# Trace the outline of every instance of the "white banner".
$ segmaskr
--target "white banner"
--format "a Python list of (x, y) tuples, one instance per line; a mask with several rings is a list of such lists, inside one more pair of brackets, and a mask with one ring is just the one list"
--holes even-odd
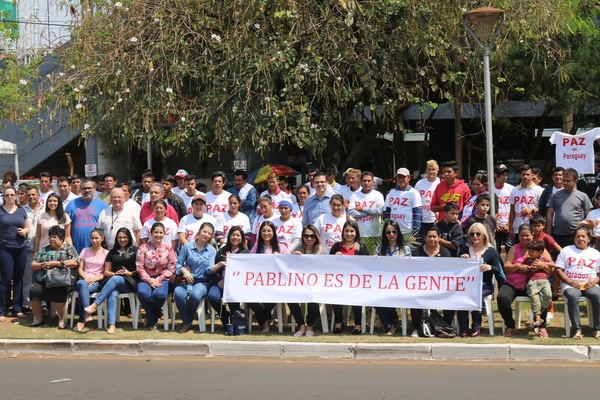
[(477, 310), (481, 308), (482, 298), (482, 274), (479, 270), (481, 259), (412, 257), (342, 256), (324, 255), (286, 255), (241, 254), (228, 256), (224, 283), (224, 302), (299, 303), (313, 302), (317, 303), (430, 309)]

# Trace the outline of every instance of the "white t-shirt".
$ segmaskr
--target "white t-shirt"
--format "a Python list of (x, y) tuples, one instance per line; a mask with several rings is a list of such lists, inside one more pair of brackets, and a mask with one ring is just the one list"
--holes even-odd
[(276, 234), (280, 243), (285, 243), (291, 250), (297, 246), (301, 243), (302, 225), (301, 220), (292, 217), (285, 222), (278, 218), (277, 218), (272, 221), (276, 228)]
[(127, 228), (130, 232), (133, 238), (135, 238), (135, 231), (140, 230), (142, 226), (140, 219), (139, 214), (135, 214), (132, 208), (124, 206), (120, 212), (113, 212), (112, 204), (111, 206), (101, 211), (98, 218), (97, 227), (104, 232), (106, 244), (111, 250), (115, 243), (115, 237), (118, 230), (123, 227)]
[(348, 219), (345, 213), (339, 218), (334, 217), (331, 213), (327, 213), (318, 217), (314, 224), (318, 231), (321, 237), (323, 247), (329, 252), (331, 248), (336, 242), (340, 242), (342, 240), (343, 226)]
[[(42, 208), (45, 208), (47, 198), (51, 193), (55, 193), (51, 190), (46, 193), (42, 193), (40, 190), (40, 195), (39, 202)], [(63, 210), (67, 209), (65, 208), (67, 207), (63, 205)]]
[(216, 222), (215, 218), (208, 214), (204, 213), (202, 218), (198, 219), (191, 213), (183, 217), (180, 221), (179, 225), (177, 229), (177, 233), (185, 233), (185, 236), (188, 241), (193, 241), (197, 239), (198, 233), (201, 225), (206, 222), (214, 225), (216, 230)]
[(556, 145), (556, 165), (566, 168), (574, 168), (580, 174), (594, 174), (594, 141), (600, 138), (600, 128), (595, 128), (591, 130), (577, 135), (572, 135), (557, 131), (553, 133), (549, 140), (551, 144)]
[[(163, 243), (167, 244), (170, 246), (172, 245), (172, 241), (178, 240), (177, 229), (177, 224), (171, 219), (165, 216), (165, 219), (161, 222), (164, 226), (164, 232)], [(142, 231), (140, 235), (140, 239), (147, 239), (151, 241), (151, 236), (150, 231), (153, 224), (157, 221), (153, 218), (146, 221), (143, 225)]]
[(126, 207), (130, 209), (133, 213), (139, 217), (140, 217), (141, 210), (141, 206), (135, 201), (133, 199), (129, 199), (124, 203), (124, 207)]
[[(279, 191), (279, 193), (273, 195), (269, 194), (267, 190), (266, 190), (261, 193), (259, 198), (267, 195), (271, 198), (272, 202), (273, 211), (277, 214), (279, 214), (278, 206), (281, 201), (286, 200), (290, 201), (292, 204), (292, 197), (288, 194), (282, 190)], [(259, 212), (260, 209), (257, 205), (257, 212), (261, 213)]]
[[(591, 220), (600, 220), (600, 209), (595, 209), (590, 211), (586, 217), (586, 219)], [(595, 237), (600, 237), (600, 223), (599, 225), (595, 226), (593, 230), (592, 231), (592, 235)]]
[(423, 178), (416, 183), (414, 188), (415, 188), (421, 197), (422, 209), (422, 223), (435, 223), (437, 219), (435, 212), (431, 211), (431, 203), (434, 191), (440, 182), (440, 178), (436, 178), (433, 182), (429, 182), (427, 178)]
[(260, 226), (264, 221), (269, 221), (273, 222), (275, 219), (279, 217), (279, 215), (275, 213), (271, 216), (272, 217), (266, 218), (262, 215), (256, 217), (252, 226), (252, 233), (253, 241), (256, 241)]
[(460, 223), (462, 223), (472, 216), (476, 201), (479, 196), (477, 195), (473, 195), (468, 199), (463, 208)]
[[(191, 196), (188, 196), (185, 191), (179, 196), (181, 197), (183, 201), (188, 214), (192, 213), (192, 200), (195, 195), (203, 192), (197, 191)], [(207, 203), (208, 205), (208, 200)]]
[(385, 202), (385, 207), (390, 209), (390, 218), (398, 223), (402, 233), (411, 233), (413, 228), (413, 217), (412, 210), (413, 208), (422, 206), (420, 193), (409, 185), (406, 190), (392, 189), (387, 196)]
[[(593, 248), (588, 248), (584, 250), (580, 250), (574, 245), (570, 245), (563, 248), (556, 261), (556, 266), (563, 269), (566, 276), (572, 280), (578, 282), (586, 282), (596, 277), (598, 272), (600, 272), (600, 252)], [(566, 282), (562, 282), (561, 287), (562, 291), (570, 287)]]
[(505, 183), (501, 189), (494, 187), (494, 191), (495, 195), (498, 200), (498, 213), (497, 226), (502, 226), (506, 225), (509, 221), (510, 207), (510, 195), (515, 186)]
[(297, 204), (293, 204), (292, 211), (291, 213), (292, 217), (296, 218), (301, 221), (302, 221), (303, 212), (304, 206), (300, 206), (299, 203), (295, 203)]
[(345, 185), (344, 185), (339, 188), (337, 195), (338, 194), (342, 195), (345, 201), (350, 201), (351, 198), (353, 194), (362, 191), (362, 187), (359, 185), (357, 190), (356, 191), (352, 191), (349, 186)]
[(205, 194), (206, 202), (205, 213), (212, 215), (215, 219), (222, 213), (226, 212), (228, 209), (228, 201), (231, 193), (225, 191), (218, 195), (213, 194), (211, 190)]
[(216, 219), (215, 232), (222, 232), (227, 240), (227, 235), (230, 228), (234, 226), (238, 226), (242, 229), (245, 234), (251, 232), (251, 228), (250, 224), (249, 219), (244, 213), (240, 212), (235, 217), (231, 217), (228, 212), (224, 212), (219, 215)]
[(70, 201), (71, 201), (79, 197), (71, 192), (70, 191), (67, 197), (64, 201), (62, 201), (63, 210), (65, 210)]
[(173, 188), (172, 187), (171, 191), (180, 197), (181, 197), (181, 195), (185, 193), (185, 188), (183, 189), (181, 189), (177, 186)]
[(520, 213), (523, 208), (539, 208), (539, 199), (543, 191), (542, 187), (535, 185), (530, 186), (532, 187), (524, 188), (520, 185), (513, 188), (510, 195), (510, 204), (514, 206), (515, 217), (513, 224), (513, 232), (518, 234), (518, 227), (522, 224), (529, 222), (530, 217), (525, 218), (521, 217)]
[[(361, 191), (354, 192), (349, 200), (348, 213), (353, 216), (354, 220), (358, 223), (361, 237), (381, 237), (382, 220), (382, 216), (385, 206), (384, 196), (379, 192), (375, 190), (372, 190), (366, 194)], [(356, 206), (361, 206), (363, 210), (360, 212), (356, 211)]]

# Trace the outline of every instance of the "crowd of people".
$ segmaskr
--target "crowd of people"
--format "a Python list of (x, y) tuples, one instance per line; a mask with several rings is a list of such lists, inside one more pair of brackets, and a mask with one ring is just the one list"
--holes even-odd
[[(509, 171), (503, 163), (495, 166), (492, 177), (485, 171), (478, 171), (468, 183), (458, 178), (460, 169), (455, 161), (439, 163), (429, 160), (421, 179), (415, 179), (406, 167), (399, 168), (386, 191), (384, 181), (368, 171), (349, 168), (342, 174), (346, 185), (336, 183), (337, 170), (308, 167), (306, 183), (295, 188), (288, 178), (272, 173), (267, 176), (265, 191), (260, 192), (249, 182), (247, 171), (234, 171), (231, 186), (225, 172), (217, 171), (210, 177), (211, 189), (199, 184), (197, 177), (182, 169), (157, 181), (151, 170), (143, 173), (139, 187), (118, 183), (115, 174), (108, 173), (94, 180), (77, 176), (58, 177), (54, 193), (50, 173), (44, 172), (39, 175), (39, 187), (27, 184), (16, 185), (14, 173), (4, 173), (0, 226), (0, 322), (8, 317), (25, 318), (28, 311), (33, 313), (32, 327), (41, 326), (51, 305), (58, 317), (58, 329), (66, 329), (66, 307), (71, 291), (76, 291), (79, 318), (73, 330), (83, 332), (99, 307), (106, 303), (108, 334), (115, 334), (118, 294), (135, 292), (145, 313), (145, 327), (157, 329), (165, 300), (172, 295), (182, 322), (178, 329), (181, 333), (189, 331), (204, 297), (219, 316), (224, 330), (242, 305), (222, 302), (227, 254), (328, 254), (340, 256), (455, 257), (482, 259), (483, 298), (498, 290), (497, 299), (507, 338), (518, 333), (511, 306), (517, 296), (530, 296), (535, 333), (542, 338), (548, 337), (546, 326), (555, 301), (561, 296), (566, 300), (575, 340), (583, 337), (578, 302), (583, 295), (592, 303), (592, 336), (600, 340), (600, 253), (596, 249), (596, 238), (600, 236), (600, 210), (593, 210), (600, 193), (590, 196), (576, 188), (580, 177), (575, 169), (558, 167), (552, 169), (552, 183), (543, 188), (538, 170), (526, 164), (519, 167), (520, 182), (516, 187), (507, 183)], [(300, 304), (287, 304), (299, 328), (294, 336), (313, 336), (320, 305), (308, 303), (306, 316)], [(476, 337), (482, 334), (481, 310), (457, 312), (459, 337)], [(270, 331), (274, 303), (251, 303), (246, 305), (264, 332)], [(393, 335), (400, 320), (395, 308), (375, 307), (385, 334)], [(58, 287), (48, 279), (55, 269), (71, 269), (75, 281)], [(344, 332), (341, 303), (326, 308), (333, 321), (333, 335)], [(418, 336), (424, 310), (411, 309), (412, 336)], [(354, 306), (351, 334), (361, 334), (361, 307)], [(455, 310), (442, 310), (447, 323), (453, 322)], [(496, 213), (490, 216), (493, 201)]]

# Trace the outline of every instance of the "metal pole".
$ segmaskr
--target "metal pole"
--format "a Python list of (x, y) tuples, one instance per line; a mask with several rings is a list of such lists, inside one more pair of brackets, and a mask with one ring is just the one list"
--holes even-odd
[(147, 140), (147, 168), (151, 170), (152, 168), (152, 149), (151, 140), (149, 137)]
[(490, 73), (489, 60), (489, 47), (485, 46), (483, 50), (484, 88), (485, 106), (485, 121), (486, 151), (488, 180), (488, 189), (490, 197), (490, 215), (495, 217), (496, 210), (494, 198), (494, 174), (493, 147), (492, 114)]

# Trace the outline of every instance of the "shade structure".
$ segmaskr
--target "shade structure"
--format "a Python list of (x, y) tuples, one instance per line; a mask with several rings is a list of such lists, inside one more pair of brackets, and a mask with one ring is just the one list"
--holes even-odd
[(19, 177), (20, 179), (19, 166), (17, 148), (16, 144), (11, 142), (0, 140), (0, 155), (10, 155), (14, 156), (14, 171), (16, 174), (18, 179)]
[(248, 182), (256, 184), (266, 181), (269, 174), (273, 172), (280, 176), (290, 176), (297, 175), (299, 172), (292, 168), (284, 165), (276, 164), (268, 164), (249, 174)]

